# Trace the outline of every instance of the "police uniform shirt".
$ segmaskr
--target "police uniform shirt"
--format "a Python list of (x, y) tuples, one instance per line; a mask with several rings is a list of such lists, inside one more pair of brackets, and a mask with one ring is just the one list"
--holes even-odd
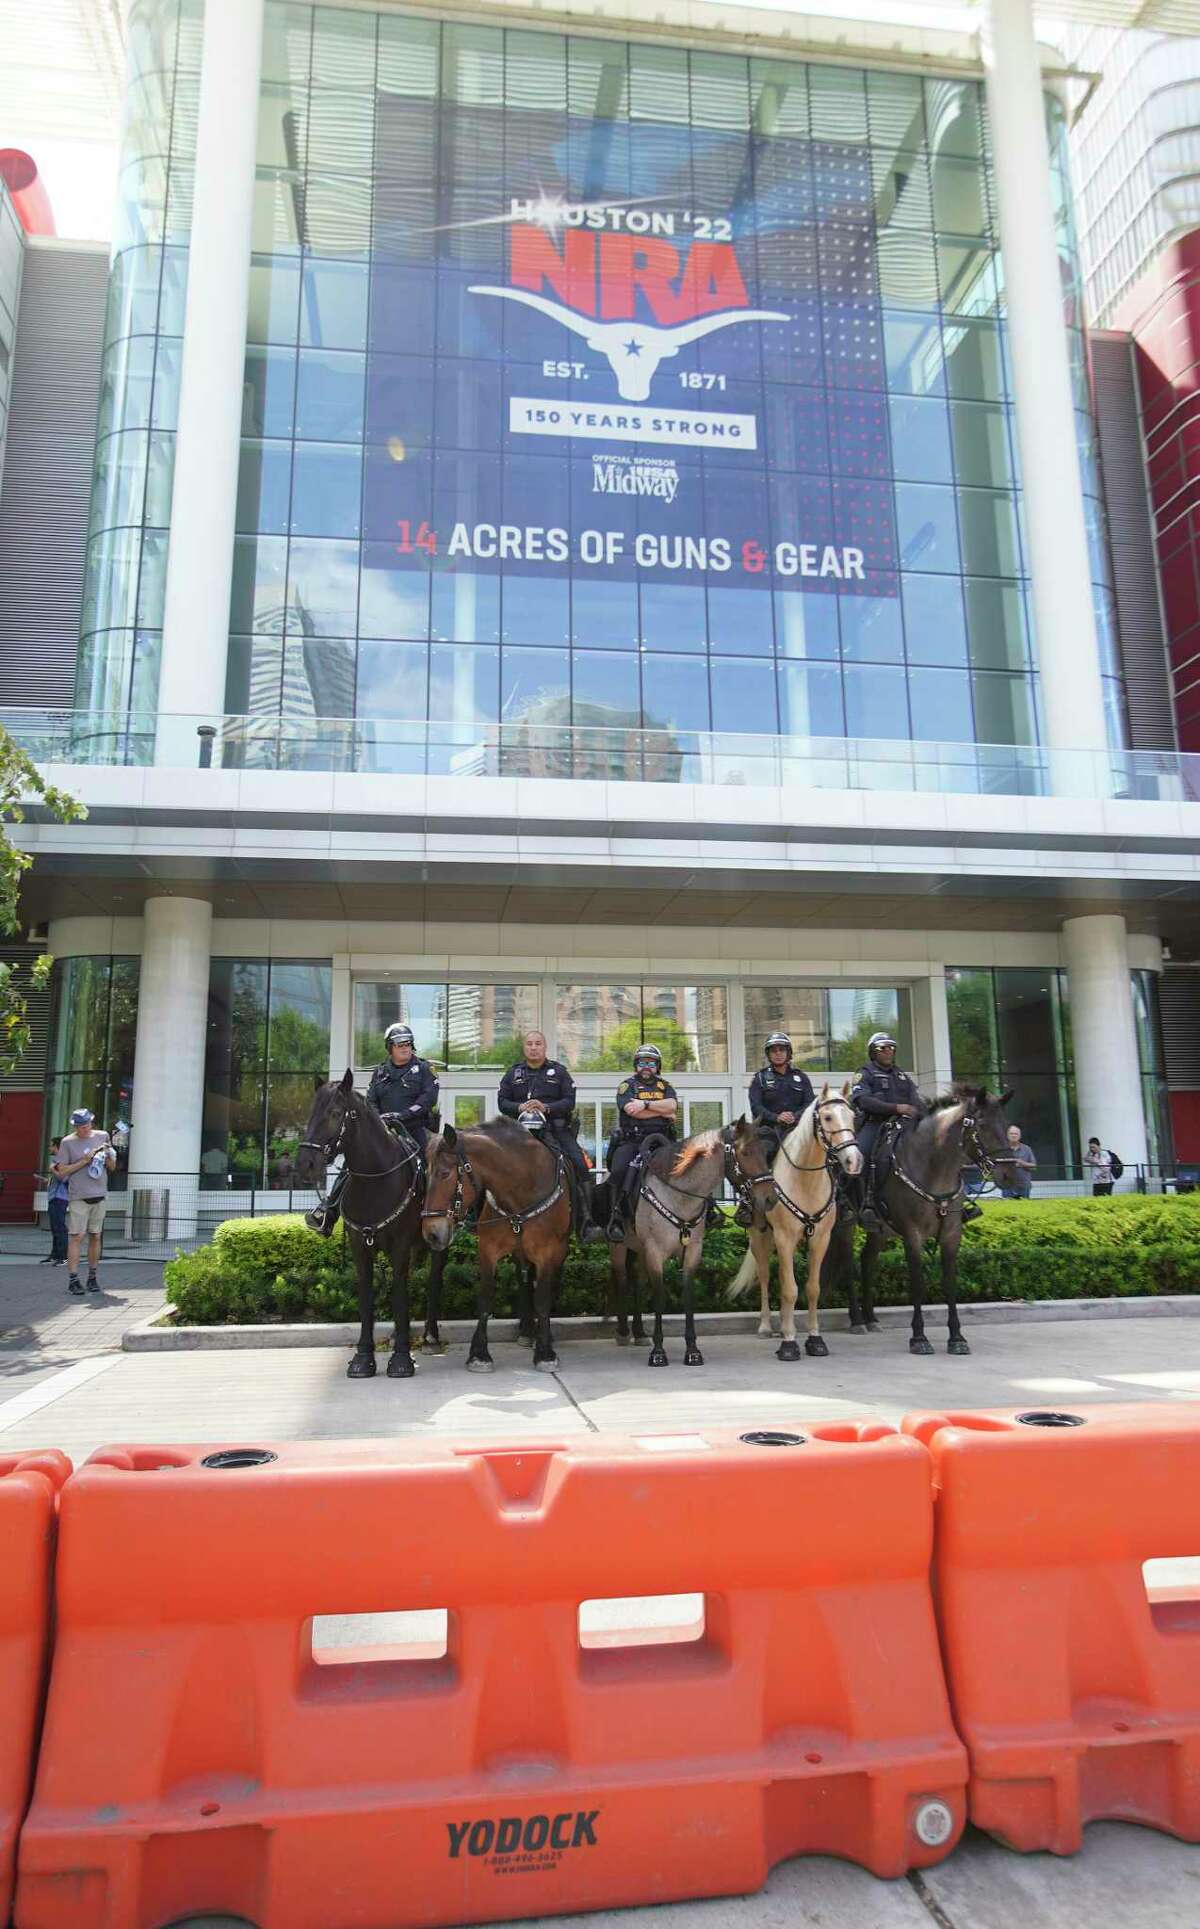
[(852, 1102), (863, 1117), (876, 1119), (892, 1115), (898, 1104), (909, 1104), (920, 1108), (921, 1100), (915, 1083), (907, 1073), (894, 1066), (888, 1070), (870, 1061), (861, 1071), (852, 1090)]
[(661, 1131), (673, 1122), (661, 1116), (629, 1116), (624, 1110), (625, 1105), (634, 1099), (650, 1102), (678, 1099), (673, 1087), (658, 1074), (648, 1082), (640, 1081), (635, 1075), (625, 1080), (618, 1088), (616, 1096), (620, 1135), (641, 1137), (653, 1130)]
[(498, 1107), (503, 1115), (516, 1118), (530, 1100), (538, 1100), (544, 1105), (546, 1118), (553, 1122), (565, 1122), (574, 1110), (576, 1094), (572, 1076), (560, 1062), (547, 1060), (535, 1069), (522, 1060), (509, 1068), (502, 1080), (498, 1090)]
[(756, 1072), (749, 1089), (749, 1101), (752, 1118), (757, 1120), (761, 1117), (776, 1118), (780, 1112), (788, 1111), (798, 1116), (814, 1101), (813, 1086), (806, 1073), (790, 1066), (783, 1072), (778, 1072), (769, 1064)]
[(388, 1060), (375, 1069), (368, 1091), (368, 1101), (381, 1113), (395, 1113), (410, 1123), (428, 1124), (430, 1115), (437, 1103), (439, 1088), (437, 1077), (429, 1062), (415, 1055), (405, 1065), (399, 1066)]

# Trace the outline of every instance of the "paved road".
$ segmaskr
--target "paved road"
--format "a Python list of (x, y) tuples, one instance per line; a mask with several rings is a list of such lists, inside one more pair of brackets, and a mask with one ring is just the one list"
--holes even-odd
[[(934, 1328), (935, 1358), (914, 1359), (899, 1332), (863, 1338), (833, 1335), (830, 1359), (785, 1366), (774, 1359), (773, 1344), (752, 1337), (705, 1340), (706, 1367), (683, 1369), (676, 1339), (668, 1371), (651, 1373), (641, 1352), (602, 1340), (564, 1345), (557, 1375), (538, 1374), (515, 1345), (495, 1345), (497, 1371), (486, 1378), (464, 1372), (465, 1348), (422, 1361), (413, 1382), (377, 1379), (349, 1384), (339, 1350), (148, 1354), (118, 1352), (121, 1331), (158, 1303), (158, 1269), (115, 1261), (106, 1270), (104, 1295), (97, 1303), (67, 1301), (61, 1270), (0, 1265), (0, 1448), (59, 1444), (78, 1460), (105, 1440), (227, 1443), (290, 1438), (388, 1437), (408, 1432), (560, 1439), (588, 1431), (798, 1424), (810, 1419), (875, 1413), (891, 1420), (916, 1407), (1071, 1404), (1119, 1399), (1200, 1401), (1200, 1320), (1175, 1316), (976, 1328), (969, 1360), (949, 1359)], [(849, 1865), (817, 1857), (784, 1865), (758, 1896), (560, 1919), (582, 1929), (947, 1929), (1195, 1929), (1200, 1923), (1200, 1849), (1129, 1826), (1093, 1826), (1078, 1858), (1019, 1857), (972, 1833), (949, 1862), (918, 1880), (884, 1883)]]

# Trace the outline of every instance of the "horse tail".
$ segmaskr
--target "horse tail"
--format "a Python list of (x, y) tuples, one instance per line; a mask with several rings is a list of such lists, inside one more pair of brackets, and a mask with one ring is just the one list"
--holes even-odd
[(753, 1251), (748, 1245), (742, 1264), (736, 1276), (725, 1288), (725, 1298), (727, 1302), (733, 1303), (741, 1299), (758, 1280), (757, 1268)]

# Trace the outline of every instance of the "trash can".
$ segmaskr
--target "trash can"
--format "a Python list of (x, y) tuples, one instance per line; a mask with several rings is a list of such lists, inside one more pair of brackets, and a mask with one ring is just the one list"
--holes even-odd
[(132, 1192), (129, 1219), (129, 1237), (131, 1242), (162, 1243), (168, 1239), (170, 1190), (160, 1188), (137, 1189)]

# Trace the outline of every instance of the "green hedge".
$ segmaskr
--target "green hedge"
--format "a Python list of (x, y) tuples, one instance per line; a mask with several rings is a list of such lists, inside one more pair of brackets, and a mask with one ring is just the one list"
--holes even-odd
[[(1200, 1290), (1200, 1193), (1177, 1198), (1129, 1196), (985, 1203), (983, 1218), (966, 1228), (960, 1253), (959, 1292), (962, 1300), (1039, 1299), (1179, 1293)], [(327, 1241), (307, 1229), (300, 1217), (274, 1216), (223, 1223), (208, 1247), (172, 1260), (164, 1270), (167, 1295), (179, 1324), (347, 1320), (358, 1316), (350, 1249), (340, 1234)], [(556, 1310), (559, 1315), (597, 1314), (603, 1306), (609, 1259), (603, 1246), (580, 1250), (572, 1245)], [(724, 1287), (742, 1263), (746, 1235), (730, 1224), (707, 1233), (696, 1301), (703, 1310), (725, 1310)], [(446, 1274), (442, 1314), (450, 1319), (475, 1315), (476, 1242), (461, 1233), (452, 1248)], [(881, 1303), (905, 1303), (909, 1296), (903, 1253), (895, 1242), (885, 1250), (880, 1269), (879, 1296)], [(413, 1317), (423, 1317), (429, 1257), (422, 1252), (413, 1267)], [(500, 1270), (496, 1310), (502, 1315), (513, 1311), (515, 1279), (507, 1261)], [(381, 1316), (389, 1311), (390, 1273), (385, 1261), (376, 1261), (376, 1295)], [(668, 1274), (669, 1306), (680, 1305), (677, 1269)], [(925, 1258), (931, 1290), (936, 1295), (937, 1261), (931, 1250)], [(844, 1293), (825, 1294), (827, 1303), (844, 1304)], [(755, 1305), (754, 1289), (742, 1304)]]

